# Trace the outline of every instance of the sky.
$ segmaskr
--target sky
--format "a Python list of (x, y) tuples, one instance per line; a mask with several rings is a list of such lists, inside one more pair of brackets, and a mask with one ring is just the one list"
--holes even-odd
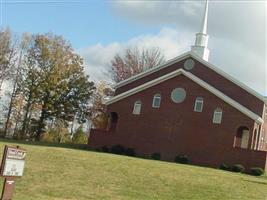
[[(199, 32), (204, 9), (204, 1), (199, 0), (195, 1), (117, 1), (83, 0), (0, 0), (1, 10), (0, 26), (7, 27), (18, 34), (25, 32), (36, 33), (44, 33), (51, 32), (58, 35), (63, 35), (72, 45), (76, 52), (84, 58), (86, 71), (94, 81), (106, 80), (111, 59), (117, 53), (122, 53), (125, 48), (132, 47), (159, 47), (168, 60), (190, 50), (195, 40), (195, 34)], [(234, 1), (228, 0), (210, 0), (208, 26), (210, 57), (209, 61), (263, 95), (267, 95), (267, 53), (266, 49), (267, 43), (267, 21), (266, 17), (267, 1), (245, 0)]]

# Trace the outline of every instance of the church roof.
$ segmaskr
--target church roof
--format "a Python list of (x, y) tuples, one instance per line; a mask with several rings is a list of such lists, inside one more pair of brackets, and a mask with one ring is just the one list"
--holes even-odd
[(172, 78), (182, 74), (183, 75), (184, 75), (196, 83), (209, 91), (230, 105), (257, 122), (258, 123), (262, 124), (263, 123), (263, 119), (259, 116), (253, 112), (237, 102), (224, 94), (215, 88), (191, 73), (182, 69), (179, 69), (160, 77), (148, 82), (141, 85), (125, 92), (114, 97), (107, 101), (106, 102), (107, 105), (114, 103), (127, 97), (137, 93), (153, 86)]
[(265, 97), (246, 85), (230, 75), (220, 69), (214, 65), (204, 60), (197, 55), (191, 51), (189, 51), (164, 63), (160, 65), (149, 69), (143, 72), (129, 78), (120, 82), (115, 85), (115, 89), (123, 86), (133, 82), (148, 75), (158, 71), (171, 65), (172, 65), (189, 57), (191, 57), (198, 61), (207, 67), (211, 69), (222, 76), (235, 84), (246, 91), (259, 99), (264, 102), (267, 103), (267, 101)]

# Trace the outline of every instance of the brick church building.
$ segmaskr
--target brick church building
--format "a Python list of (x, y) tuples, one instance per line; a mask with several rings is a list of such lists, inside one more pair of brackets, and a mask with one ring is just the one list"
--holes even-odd
[(204, 166), (217, 167), (224, 162), (228, 165), (241, 164), (248, 169), (252, 167), (260, 167), (267, 171), (267, 102), (264, 97), (210, 63), (208, 62), (209, 52), (207, 47), (208, 43), (207, 26), (208, 2), (206, 2), (204, 17), (201, 32), (196, 34), (196, 41), (190, 52), (185, 53), (159, 66), (152, 68), (119, 83), (115, 87), (115, 96), (106, 102), (109, 118), (108, 126), (106, 130), (91, 129), (88, 145), (94, 148), (109, 147), (119, 144), (125, 147), (133, 148), (139, 156), (149, 156), (156, 152), (160, 152), (162, 160), (173, 161), (177, 155), (187, 155), (192, 164)]

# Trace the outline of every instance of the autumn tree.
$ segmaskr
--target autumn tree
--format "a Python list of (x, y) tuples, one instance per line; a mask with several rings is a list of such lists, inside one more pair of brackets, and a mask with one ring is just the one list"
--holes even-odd
[(130, 48), (126, 49), (124, 53), (115, 55), (111, 62), (111, 77), (114, 82), (117, 83), (137, 74), (163, 63), (164, 61), (164, 57), (159, 48), (153, 47), (149, 48), (144, 48), (141, 50), (138, 48)]
[(7, 28), (5, 29), (0, 30), (0, 91), (4, 81), (9, 79), (11, 74), (12, 74), (14, 67), (16, 63), (17, 47), (17, 42), (15, 38), (14, 36), (13, 38), (11, 31)]
[[(156, 66), (164, 62), (164, 57), (159, 48), (153, 47), (149, 48), (144, 48), (140, 50), (139, 48), (129, 48), (125, 50), (122, 54), (118, 54), (112, 59), (111, 64), (111, 79), (116, 83), (122, 81), (146, 70)], [(105, 99), (114, 95), (114, 92), (109, 85), (101, 81), (97, 86), (97, 90), (94, 95), (92, 99), (92, 106), (91, 111), (92, 115), (91, 119), (93, 127), (99, 129), (105, 129), (107, 126), (108, 117), (106, 111), (106, 106), (104, 103)]]
[(108, 97), (113, 96), (114, 92), (111, 87), (107, 83), (102, 81), (103, 82), (99, 82), (96, 87), (97, 88), (95, 92), (92, 97), (92, 105), (90, 109), (90, 113), (92, 114), (91, 119), (92, 126), (97, 129), (105, 129), (107, 126), (107, 120), (106, 107), (104, 103), (105, 99), (106, 101)]
[(25, 81), (25, 85), (27, 101), (25, 116), (25, 125), (27, 130), (27, 125), (30, 119), (27, 111), (32, 105), (37, 104), (41, 107), (38, 121), (37, 121), (35, 134), (36, 139), (40, 139), (40, 137), (45, 131), (46, 121), (53, 121), (56, 119), (60, 119), (66, 122), (71, 122), (76, 118), (80, 123), (84, 122), (85, 118), (89, 115), (88, 110), (90, 98), (94, 90), (94, 83), (89, 81), (89, 77), (84, 72), (83, 65), (83, 61), (81, 57), (75, 53), (69, 43), (60, 36), (57, 36), (50, 34), (44, 35), (35, 35), (32, 43), (28, 51), (25, 63), (28, 69)]
[(10, 126), (11, 122), (12, 113), (14, 110), (15, 114), (14, 119), (15, 126), (14, 130), (16, 131), (18, 125), (18, 121), (20, 120), (23, 103), (23, 99), (21, 94), (22, 90), (23, 70), (23, 66), (22, 64), (23, 60), (23, 56), (25, 52), (27, 49), (30, 38), (30, 35), (29, 35), (25, 33), (23, 36), (19, 46), (16, 48), (18, 48), (17, 52), (19, 52), (18, 59), (18, 60), (15, 67), (14, 65), (15, 72), (14, 70), (14, 73), (9, 76), (11, 76), (9, 81), (12, 88), (8, 96), (10, 97), (6, 119), (4, 131), (4, 136), (8, 135), (7, 134), (8, 127)]

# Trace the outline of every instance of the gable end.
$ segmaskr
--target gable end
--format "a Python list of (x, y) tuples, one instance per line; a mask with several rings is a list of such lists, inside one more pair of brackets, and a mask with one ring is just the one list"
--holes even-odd
[(134, 88), (130, 90), (116, 96), (107, 101), (106, 100), (106, 105), (109, 105), (127, 97), (137, 93), (153, 86), (165, 81), (174, 77), (182, 74), (196, 83), (209, 91), (230, 105), (249, 117), (257, 122), (257, 123), (262, 124), (263, 122), (262, 118), (250, 110), (240, 104), (224, 94), (218, 90), (202, 80), (197, 77), (191, 73), (186, 71), (182, 69), (179, 69), (153, 80), (141, 85)]

